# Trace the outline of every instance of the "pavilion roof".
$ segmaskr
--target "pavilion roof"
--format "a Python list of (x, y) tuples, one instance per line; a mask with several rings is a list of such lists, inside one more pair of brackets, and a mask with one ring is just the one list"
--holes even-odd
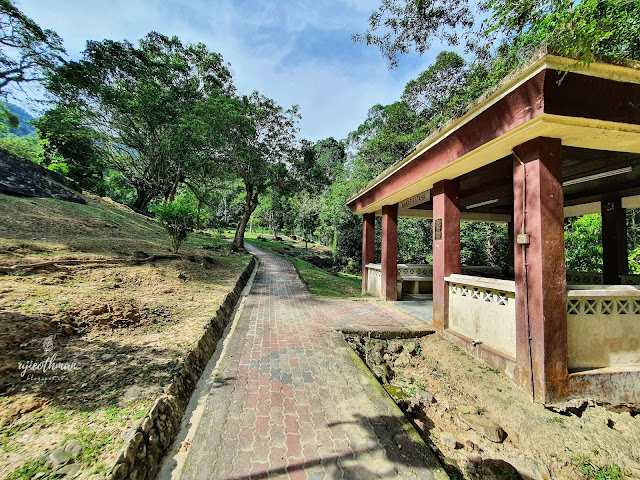
[(464, 114), (452, 120), (418, 144), (406, 157), (387, 169), (347, 201), (353, 213), (360, 214), (379, 211), (382, 205), (393, 204), (431, 189), (436, 181), (460, 177), (509, 156), (514, 147), (536, 137), (559, 137), (565, 147), (640, 154), (640, 62), (607, 62), (598, 60), (586, 68), (575, 60), (540, 52), (528, 62), (508, 76), (498, 85), (471, 104)]

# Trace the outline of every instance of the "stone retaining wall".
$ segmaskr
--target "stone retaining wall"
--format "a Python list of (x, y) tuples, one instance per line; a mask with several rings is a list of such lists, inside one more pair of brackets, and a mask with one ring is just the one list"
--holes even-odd
[(181, 421), (191, 396), (206, 365), (215, 351), (218, 341), (220, 340), (243, 290), (256, 264), (256, 260), (254, 256), (239, 278), (234, 288), (225, 298), (215, 315), (205, 327), (204, 333), (196, 345), (185, 358), (182, 367), (164, 389), (164, 394), (157, 399), (148, 413), (126, 438), (124, 444), (106, 478), (115, 480), (126, 479), (135, 480), (155, 478), (164, 455), (178, 433)]

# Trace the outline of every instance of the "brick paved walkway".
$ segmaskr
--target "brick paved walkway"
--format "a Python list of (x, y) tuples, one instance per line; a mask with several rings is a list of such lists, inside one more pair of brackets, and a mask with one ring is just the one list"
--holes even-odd
[(361, 320), (380, 316), (394, 322), (412, 321), (409, 317), (367, 302), (338, 302), (316, 299), (308, 293), (290, 262), (282, 258), (252, 247), (248, 247), (260, 257), (261, 265), (251, 292), (221, 360), (220, 374), (207, 398), (203, 413), (187, 455), (181, 479), (215, 479), (282, 478), (299, 479), (446, 478), (433, 455), (406, 422), (394, 404), (369, 373), (354, 359), (348, 346), (331, 326), (356, 318)]

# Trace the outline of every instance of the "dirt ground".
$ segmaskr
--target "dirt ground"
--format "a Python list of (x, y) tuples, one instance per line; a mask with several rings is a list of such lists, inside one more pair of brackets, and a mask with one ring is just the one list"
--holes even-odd
[[(137, 265), (92, 266), (86, 265), (62, 266), (28, 273), (0, 276), (0, 457), (0, 478), (26, 478), (44, 472), (39, 478), (48, 478), (42, 455), (74, 438), (82, 442), (82, 477), (95, 476), (104, 472), (121, 445), (127, 430), (142, 418), (189, 350), (200, 337), (205, 326), (250, 260), (248, 255), (232, 254), (225, 241), (195, 233), (181, 249), (182, 259), (164, 260)], [(154, 222), (92, 197), (86, 206), (50, 199), (26, 199), (0, 195), (0, 265), (26, 264), (56, 259), (79, 259), (127, 257), (168, 253), (168, 238)]]
[(477, 479), (532, 479), (563, 478), (604, 480), (609, 479), (640, 478), (640, 417), (628, 408), (613, 409), (587, 402), (576, 402), (573, 407), (558, 413), (532, 402), (527, 395), (493, 369), (471, 357), (438, 335), (434, 334), (418, 339), (382, 341), (357, 337), (346, 337), (350, 344), (365, 360), (397, 403), (413, 421), (429, 445), (439, 456), (452, 478)]

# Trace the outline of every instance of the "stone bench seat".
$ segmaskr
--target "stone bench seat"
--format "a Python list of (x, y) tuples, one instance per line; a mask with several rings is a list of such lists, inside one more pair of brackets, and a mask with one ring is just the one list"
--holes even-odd
[(431, 293), (432, 291), (433, 279), (432, 274), (424, 273), (425, 274), (407, 273), (399, 272), (399, 277), (402, 282), (402, 293), (410, 294)]

